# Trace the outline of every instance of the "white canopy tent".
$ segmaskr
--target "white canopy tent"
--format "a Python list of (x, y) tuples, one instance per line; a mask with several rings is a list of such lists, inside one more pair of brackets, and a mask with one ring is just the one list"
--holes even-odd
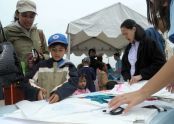
[(121, 33), (120, 28), (121, 23), (126, 19), (133, 19), (144, 28), (150, 27), (149, 26), (147, 19), (143, 16), (135, 11), (120, 3), (118, 3), (103, 9), (99, 11), (74, 21), (70, 22), (68, 25), (66, 33), (68, 34), (69, 44), (70, 42), (69, 52), (69, 56), (71, 52), (72, 53), (73, 53), (77, 56), (81, 56), (79, 55), (85, 54), (87, 55), (89, 49), (91, 48), (95, 48), (97, 52), (97, 54), (102, 53), (106, 54), (107, 56), (111, 56), (115, 52), (118, 50), (123, 48), (128, 43), (126, 39), (121, 35), (119, 34)]

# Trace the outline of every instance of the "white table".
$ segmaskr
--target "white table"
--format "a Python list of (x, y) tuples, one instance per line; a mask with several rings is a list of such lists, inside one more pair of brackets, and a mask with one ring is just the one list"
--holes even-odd
[[(7, 118), (3, 118), (2, 115), (4, 115), (4, 114), (13, 112), (18, 109), (17, 108), (15, 105), (8, 105), (6, 106), (1, 106), (0, 109), (0, 122), (11, 124), (48, 124), (47, 122), (31, 121), (17, 119)], [(151, 120), (150, 124), (174, 124), (174, 109), (170, 110), (166, 111), (168, 112), (162, 112), (158, 114), (158, 115), (154, 117), (152, 121)], [(53, 123), (49, 123), (49, 124), (55, 124)]]

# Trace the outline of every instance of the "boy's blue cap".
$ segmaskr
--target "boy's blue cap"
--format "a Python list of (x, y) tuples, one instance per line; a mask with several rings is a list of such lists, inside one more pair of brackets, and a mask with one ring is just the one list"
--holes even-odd
[(48, 40), (48, 46), (49, 46), (55, 43), (62, 43), (66, 45), (68, 45), (68, 42), (66, 36), (62, 34), (58, 33), (57, 34), (51, 35)]

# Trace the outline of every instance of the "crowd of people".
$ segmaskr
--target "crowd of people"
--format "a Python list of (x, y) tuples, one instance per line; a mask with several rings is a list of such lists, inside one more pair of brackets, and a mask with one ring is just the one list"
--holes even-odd
[[(37, 13), (36, 5), (33, 1), (27, 0), (19, 0), (17, 3), (13, 23), (5, 27), (4, 29), (5, 39), (0, 35), (0, 42), (10, 41), (13, 46), (21, 65), (23, 78), (18, 81), (23, 91), (25, 98), (26, 99), (31, 101), (42, 100), (48, 96), (49, 103), (53, 103), (61, 101), (71, 95), (76, 95), (104, 90), (110, 90), (122, 79), (130, 84), (137, 83), (142, 80), (149, 80), (147, 84), (139, 90), (131, 93), (123, 94), (114, 98), (109, 102), (109, 106), (113, 109), (118, 107), (123, 104), (128, 104), (128, 105), (124, 112), (126, 112), (131, 108), (162, 88), (168, 85), (168, 89), (173, 90), (173, 65), (174, 57), (166, 62), (164, 40), (160, 34), (159, 30), (163, 33), (168, 30), (170, 42), (174, 42), (174, 26), (172, 22), (174, 18), (173, 11), (174, 7), (173, 0), (146, 0), (147, 4), (147, 11), (148, 21), (154, 25), (154, 27), (146, 30), (141, 27), (135, 20), (129, 19), (124, 20), (120, 26), (121, 33), (129, 42), (123, 52), (123, 56), (121, 51), (117, 51), (112, 55), (116, 61), (115, 67), (111, 67), (109, 63), (104, 63), (103, 61), (102, 54), (98, 54), (95, 48), (88, 49), (88, 56), (82, 59), (82, 63), (79, 64), (77, 68), (73, 63), (68, 60), (63, 58), (66, 53), (69, 44), (65, 34), (56, 33), (50, 36), (47, 43), (43, 32), (41, 29), (37, 29), (36, 25), (33, 24)], [(56, 74), (55, 71), (61, 73), (53, 76), (49, 76), (48, 80), (51, 81), (55, 79), (55, 77), (59, 76), (60, 81), (53, 84), (44, 84), (40, 82), (44, 82), (41, 77)], [(48, 88), (52, 88), (51, 92), (48, 92)], [(54, 68), (53, 73), (49, 70)], [(52, 57), (48, 57), (50, 53)]]

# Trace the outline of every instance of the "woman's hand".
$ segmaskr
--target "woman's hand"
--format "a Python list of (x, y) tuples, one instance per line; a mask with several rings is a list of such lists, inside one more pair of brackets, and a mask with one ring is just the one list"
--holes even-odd
[(143, 93), (142, 94), (140, 90), (137, 91), (128, 93), (117, 96), (112, 99), (109, 103), (109, 108), (114, 109), (124, 104), (127, 104), (127, 106), (123, 112), (123, 113), (127, 113), (132, 107), (142, 102), (146, 99), (145, 95)]
[(172, 83), (170, 84), (165, 88), (169, 91), (169, 92), (174, 93), (174, 84)]
[(135, 75), (137, 76), (132, 76), (132, 77), (129, 82), (130, 85), (136, 83), (142, 79), (142, 76), (140, 75)]

